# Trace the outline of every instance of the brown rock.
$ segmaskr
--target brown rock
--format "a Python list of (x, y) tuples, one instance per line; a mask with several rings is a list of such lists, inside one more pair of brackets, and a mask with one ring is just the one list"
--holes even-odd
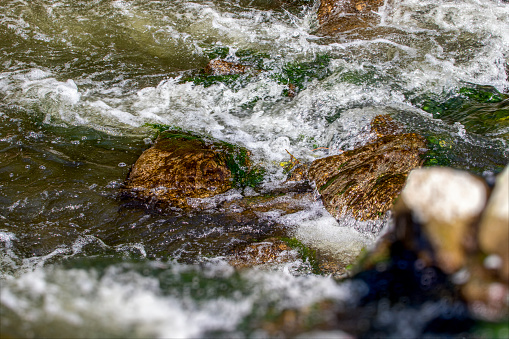
[(228, 75), (243, 74), (250, 69), (250, 67), (243, 65), (218, 59), (214, 59), (209, 62), (205, 68), (204, 72), (209, 75), (220, 76)]
[[(365, 146), (340, 154), (316, 160), (312, 163), (308, 171), (308, 179), (314, 181), (326, 208), (334, 217), (338, 218), (348, 213), (352, 213), (355, 218), (362, 220), (377, 219), (391, 208), (393, 200), (398, 196), (404, 185), (407, 174), (411, 169), (418, 167), (422, 164), (421, 156), (426, 146), (424, 139), (418, 134), (383, 135), (393, 131), (402, 131), (389, 117), (376, 117), (372, 129), (384, 136)], [(388, 122), (384, 127), (383, 121)]]
[(332, 35), (339, 32), (360, 28), (372, 26), (378, 24), (379, 20), (378, 16), (371, 12), (377, 11), (379, 7), (383, 5), (383, 0), (322, 0), (318, 12), (318, 18), (320, 26), (318, 33), (326, 35)]
[[(188, 207), (188, 198), (207, 198), (225, 192), (249, 178), (251, 165), (249, 159), (247, 150), (216, 140), (207, 140), (191, 133), (176, 131), (166, 131), (159, 136), (154, 146), (144, 152), (134, 165), (127, 179), (123, 189), (124, 196), (128, 196), (154, 203), (174, 206), (179, 208)], [(257, 173), (253, 175), (256, 181)]]
[(371, 127), (370, 132), (374, 134), (378, 137), (381, 137), (389, 135), (395, 135), (403, 133), (403, 128), (397, 123), (388, 115), (376, 115), (370, 123)]
[(264, 265), (271, 265), (294, 261), (300, 258), (299, 257), (298, 253), (290, 247), (283, 241), (275, 238), (271, 238), (261, 242), (253, 243), (242, 248), (237, 249), (233, 255), (228, 260), (231, 265), (237, 268), (243, 268)]

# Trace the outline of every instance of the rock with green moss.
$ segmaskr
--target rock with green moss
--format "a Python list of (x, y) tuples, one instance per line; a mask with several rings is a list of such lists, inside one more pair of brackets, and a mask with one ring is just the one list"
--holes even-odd
[(443, 98), (431, 97), (424, 97), (416, 98), (412, 100), (415, 104), (424, 110), (432, 114), (434, 118), (441, 119), (449, 123), (460, 122), (468, 132), (484, 135), (497, 135), (509, 140), (509, 134), (507, 131), (509, 127), (509, 95), (506, 93), (502, 93), (493, 87), (489, 86), (473, 85), (463, 87), (456, 91), (444, 94)]
[(263, 180), (263, 169), (252, 164), (249, 151), (244, 148), (193, 133), (180, 130), (171, 129), (160, 132), (155, 144), (143, 153), (133, 166), (123, 189), (124, 195), (152, 203), (173, 206), (181, 208), (188, 207), (188, 199), (212, 197), (235, 187), (255, 186)]
[(310, 166), (307, 175), (309, 180), (314, 182), (327, 210), (335, 217), (339, 218), (350, 213), (357, 219), (362, 220), (378, 219), (382, 216), (392, 207), (394, 199), (398, 196), (404, 185), (408, 172), (414, 168), (421, 166), (423, 161), (421, 156), (426, 150), (425, 138), (413, 133), (401, 134), (402, 129), (389, 116), (378, 116), (373, 119), (371, 128), (373, 133), (380, 137), (365, 146), (336, 155), (316, 160)]
[(276, 73), (272, 76), (278, 83), (289, 86), (284, 90), (283, 95), (293, 97), (300, 91), (307, 87), (307, 84), (314, 79), (322, 80), (323, 79), (331, 74), (329, 67), (330, 61), (330, 57), (327, 55), (317, 55), (313, 60), (301, 62), (293, 62), (285, 64), (282, 68), (281, 72)]

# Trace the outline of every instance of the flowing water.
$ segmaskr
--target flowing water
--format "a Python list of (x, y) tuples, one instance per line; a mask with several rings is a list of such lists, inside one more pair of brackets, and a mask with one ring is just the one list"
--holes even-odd
[[(331, 300), (336, 307), (350, 307), (362, 293), (363, 286), (314, 274), (309, 262), (302, 259), (264, 269), (234, 270), (224, 258), (246, 238), (262, 240), (278, 232), (273, 225), (284, 225), (286, 234), (313, 248), (324, 249), (337, 256), (354, 256), (372, 244), (386, 220), (370, 228), (349, 219), (335, 221), (316, 200), (302, 211), (282, 216), (276, 209), (255, 220), (235, 221), (218, 213), (162, 214), (126, 205), (118, 199), (118, 190), (135, 160), (151, 144), (153, 133), (145, 124), (166, 124), (197, 132), (250, 148), (255, 162), (268, 168), (264, 185), (269, 189), (286, 178), (280, 163), (289, 160), (287, 150), (303, 162), (347, 150), (364, 141), (370, 120), (377, 114), (389, 114), (409, 129), (436, 141), (435, 160), (484, 176), (489, 181), (509, 160), (508, 90), (509, 86), (509, 4), (495, 0), (420, 1), (410, 0), (389, 0), (377, 11), (381, 24), (326, 37), (317, 35), (317, 1), (212, 0), (208, 1), (72, 0), (0, 0), (0, 315), (2, 335), (17, 337), (155, 337), (259, 336), (274, 335), (274, 319), (286, 310), (312, 308)], [(263, 71), (207, 84), (198, 82), (200, 69), (216, 56), (249, 64)], [(426, 307), (408, 314), (387, 312), (395, 336), (419, 335), (424, 317), (433, 311)], [(465, 88), (492, 93), (501, 100), (465, 103)], [(288, 96), (288, 83), (298, 80), (296, 97)], [(256, 194), (247, 189), (228, 192), (229, 197)], [(331, 318), (335, 311), (324, 309), (318, 316)], [(315, 332), (315, 336), (337, 335), (341, 332)]]

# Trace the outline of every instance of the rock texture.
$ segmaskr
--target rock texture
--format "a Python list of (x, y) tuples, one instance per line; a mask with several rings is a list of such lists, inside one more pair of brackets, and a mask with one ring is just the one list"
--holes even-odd
[(247, 71), (251, 69), (251, 67), (219, 59), (215, 59), (210, 61), (204, 69), (204, 72), (209, 75), (220, 76), (228, 75), (243, 74)]
[(143, 153), (133, 166), (124, 186), (123, 191), (125, 195), (153, 203), (162, 204), (178, 207), (188, 207), (188, 198), (206, 198), (225, 192), (233, 187), (249, 185), (251, 180), (257, 181), (261, 175), (259, 169), (252, 168), (249, 158), (249, 152), (239, 147), (216, 140), (207, 139), (189, 132), (175, 131), (166, 131), (161, 133), (154, 145)]
[(408, 172), (422, 164), (421, 156), (426, 149), (425, 139), (416, 134), (392, 134), (401, 132), (402, 128), (388, 116), (377, 116), (372, 122), (372, 132), (380, 137), (374, 141), (362, 147), (336, 155), (316, 160), (311, 165), (307, 173), (308, 179), (314, 182), (327, 210), (337, 219), (348, 213), (361, 220), (376, 219), (384, 215), (392, 206), (393, 200), (398, 196), (404, 185)]
[(379, 20), (378, 16), (372, 12), (379, 10), (377, 9), (384, 4), (384, 0), (321, 0), (321, 3), (317, 13), (320, 26), (318, 32), (319, 33), (325, 35), (332, 35), (339, 32), (352, 30), (358, 28), (373, 26), (378, 24)]
[(285, 243), (285, 242), (276, 238), (270, 238), (261, 242), (253, 243), (236, 250), (234, 254), (228, 258), (230, 265), (237, 268), (249, 268), (257, 266), (270, 266), (295, 261), (300, 258), (299, 254)]

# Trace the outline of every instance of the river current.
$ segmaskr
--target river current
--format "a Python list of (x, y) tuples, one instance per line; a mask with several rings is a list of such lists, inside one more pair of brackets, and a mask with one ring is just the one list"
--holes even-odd
[[(0, 334), (15, 337), (153, 337), (264, 336), (277, 334), (265, 324), (283, 310), (308, 308), (327, 300), (347, 308), (362, 292), (363, 286), (312, 273), (308, 262), (300, 260), (263, 269), (236, 270), (224, 260), (228, 249), (242, 240), (236, 229), (269, 234), (272, 223), (284, 224), (288, 232), (304, 244), (336, 255), (355, 256), (374, 242), (389, 218), (378, 223), (375, 231), (367, 231), (363, 224), (349, 219), (335, 221), (317, 199), (303, 211), (283, 216), (275, 210), (256, 220), (235, 224), (214, 214), (161, 214), (127, 206), (118, 199), (118, 190), (135, 160), (152, 143), (153, 131), (145, 124), (166, 124), (247, 147), (252, 152), (253, 161), (268, 169), (264, 185), (271, 188), (286, 179), (281, 163), (289, 160), (288, 152), (305, 162), (353, 148), (364, 140), (370, 120), (378, 114), (389, 114), (411, 131), (440, 138), (439, 146), (448, 153), (448, 166), (465, 169), (490, 180), (509, 162), (509, 126), (505, 120), (483, 129), (454, 116), (445, 119), (425, 107), (425, 102), (448, 103), (463, 88), (488, 88), (492, 94), (509, 92), (509, 3), (495, 0), (465, 0), (447, 1), (387, 0), (378, 10), (379, 24), (328, 36), (318, 36), (317, 1), (212, 0), (204, 1), (95, 0), (91, 1), (51, 0), (0, 0)], [(202, 84), (192, 80), (211, 58), (220, 56), (234, 62), (245, 62), (263, 70), (255, 75), (240, 76), (233, 81)], [(395, 324), (393, 336), (419, 336), (420, 320), (429, 310), (421, 310), (421, 315), (386, 314)], [(288, 86), (280, 76), (296, 65), (315, 67), (305, 78), (294, 97), (287, 96)], [(238, 189), (226, 194), (230, 196), (248, 196), (254, 192)], [(304, 336), (340, 336), (342, 332), (315, 332)], [(509, 110), (506, 98), (498, 108)]]

